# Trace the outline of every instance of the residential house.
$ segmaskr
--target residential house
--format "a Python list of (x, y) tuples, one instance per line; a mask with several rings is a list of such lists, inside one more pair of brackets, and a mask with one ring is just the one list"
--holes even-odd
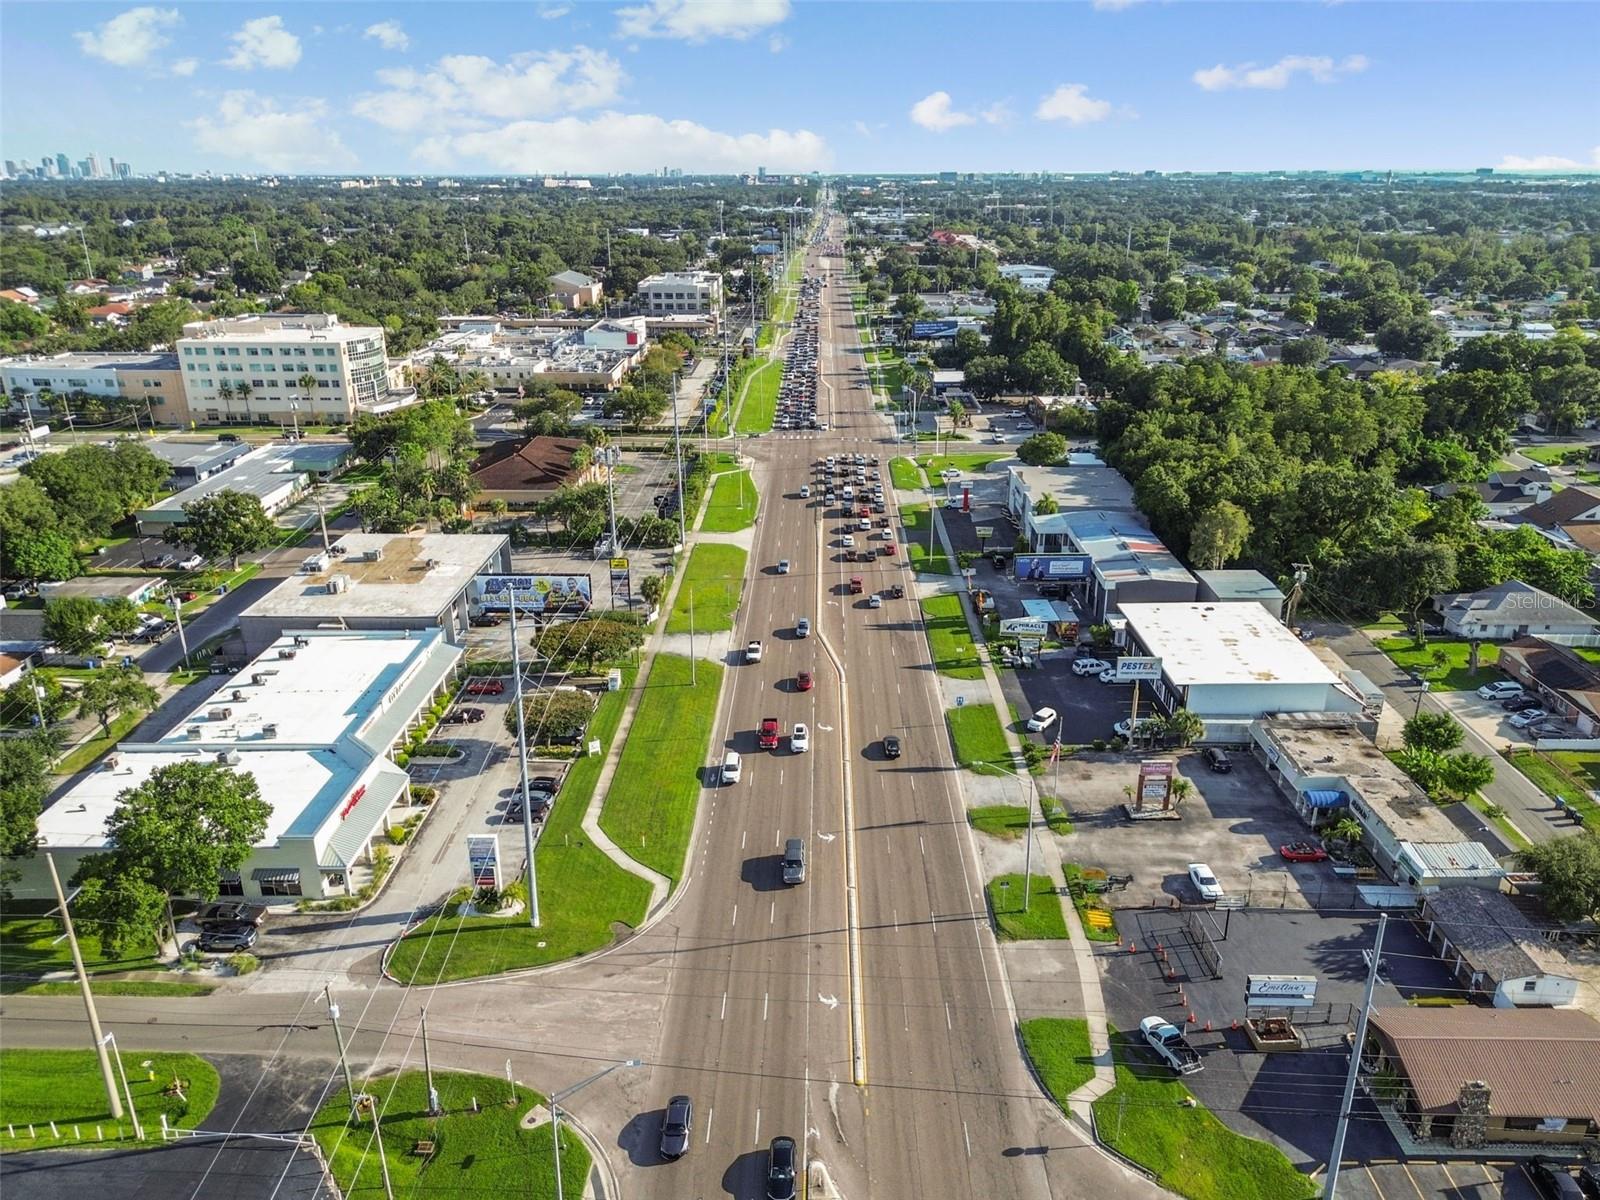
[(115, 302), (89, 308), (85, 311), (92, 324), (104, 326), (121, 326), (126, 324), (134, 306), (126, 302)]
[(1512, 523), (1533, 525), (1547, 533), (1573, 522), (1600, 522), (1600, 490), (1573, 485), (1554, 493), (1546, 499), (1522, 509), (1511, 517)]
[(1505, 641), (1530, 635), (1551, 636), (1592, 634), (1596, 632), (1595, 618), (1560, 599), (1519, 580), (1511, 580), (1473, 593), (1450, 593), (1433, 596), (1433, 603), (1448, 633), (1464, 638)]
[(537, 436), (523, 442), (503, 441), (495, 443), (482, 452), (472, 466), (472, 476), (479, 486), (478, 501), (501, 499), (514, 506), (527, 506), (546, 499), (560, 488), (597, 480), (603, 477), (600, 466), (592, 460), (581, 467), (574, 466), (574, 456), (587, 445), (581, 439)]
[(1549, 943), (1511, 898), (1500, 891), (1478, 887), (1442, 889), (1423, 898), (1421, 914), (1424, 936), (1452, 972), (1459, 987), (1468, 995), (1489, 999), (1495, 1008), (1547, 1007), (1571, 1004), (1577, 995), (1578, 979), (1567, 959)]
[(40, 299), (39, 293), (30, 287), (16, 287), (18, 288), (0, 290), (0, 300), (32, 306), (37, 305)]
[(1542, 468), (1528, 468), (1493, 473), (1485, 482), (1463, 484), (1451, 482), (1435, 485), (1427, 490), (1434, 498), (1441, 499), (1463, 490), (1474, 492), (1485, 505), (1491, 517), (1507, 517), (1525, 508), (1531, 503), (1536, 504), (1549, 498), (1555, 492), (1549, 471)]
[(1600, 668), (1579, 657), (1571, 648), (1534, 637), (1518, 638), (1501, 648), (1498, 662), (1501, 668), (1538, 698), (1542, 709), (1573, 723), (1578, 736), (1593, 737), (1600, 731)]

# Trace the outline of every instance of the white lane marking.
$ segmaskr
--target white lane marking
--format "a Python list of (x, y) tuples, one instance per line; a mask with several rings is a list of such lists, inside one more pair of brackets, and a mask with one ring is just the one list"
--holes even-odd
[(705, 1139), (704, 1144), (709, 1144), (711, 1138), (712, 1124), (714, 1117), (714, 1106), (708, 1110), (705, 1132)]
[(770, 993), (764, 993), (763, 1006), (763, 1022), (767, 1021), (768, 1016)]
[(947, 1000), (944, 1006), (945, 1006), (947, 1021), (947, 1030), (953, 1031), (953, 1027), (950, 1006)]
[(755, 1109), (755, 1144), (759, 1146), (760, 1140), (761, 1108)]
[(775, 900), (771, 905), (769, 913), (769, 926), (775, 923)]
[(899, 929), (897, 913), (897, 909), (892, 909), (892, 920), (895, 931), (898, 933)]
[(738, 906), (736, 902), (733, 909), (731, 925), (736, 925), (737, 920)]
[(774, 837), (774, 846), (778, 846), (781, 845), (783, 838), (782, 830), (776, 830)]
[(922, 835), (919, 835), (919, 849), (921, 854), (925, 859), (926, 853), (925, 843)]
[(972, 1150), (970, 1140), (970, 1135), (968, 1131), (967, 1122), (963, 1119), (963, 1127), (964, 1139), (966, 1143), (966, 1149), (969, 1160), (972, 1156)]
[(722, 996), (720, 1019), (725, 1021), (726, 1016), (727, 998), (727, 992), (725, 991)]
[(741, 851), (745, 850), (746, 846), (746, 841), (748, 834), (748, 830), (741, 833)]

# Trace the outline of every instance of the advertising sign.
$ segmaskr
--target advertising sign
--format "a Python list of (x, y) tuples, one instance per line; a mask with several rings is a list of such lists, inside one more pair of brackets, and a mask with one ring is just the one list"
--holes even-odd
[(1030, 618), (1011, 618), (1000, 621), (1000, 634), (1005, 635), (1025, 635), (1044, 636), (1048, 631), (1048, 625), (1046, 621)]
[(1017, 555), (1014, 560), (1015, 577), (1020, 581), (1071, 580), (1085, 579), (1090, 575), (1091, 558), (1086, 555)]
[(620, 600), (626, 602), (631, 601), (631, 583), (627, 558), (611, 558), (609, 576), (613, 602)]
[(981, 540), (987, 540), (993, 537), (995, 531), (993, 526), (975, 526), (974, 531), (975, 535)]
[(956, 320), (914, 321), (912, 328), (913, 337), (921, 339), (954, 338), (960, 325)]
[(499, 878), (498, 837), (494, 835), (468, 835), (466, 839), (469, 863), (469, 875), (474, 887), (499, 889)]
[(1147, 761), (1140, 764), (1136, 805), (1137, 811), (1143, 811), (1147, 808), (1158, 808), (1164, 811), (1170, 808), (1170, 796), (1174, 765), (1169, 761)]
[(479, 575), (477, 579), (480, 607), (486, 611), (509, 612), (514, 598), (518, 613), (579, 612), (586, 611), (593, 601), (589, 575)]
[(1247, 975), (1246, 1004), (1276, 1007), (1309, 1007), (1314, 1003), (1318, 981), (1315, 977), (1278, 975)]
[(1155, 681), (1160, 679), (1162, 671), (1161, 659), (1156, 657), (1121, 657), (1116, 664), (1116, 682)]

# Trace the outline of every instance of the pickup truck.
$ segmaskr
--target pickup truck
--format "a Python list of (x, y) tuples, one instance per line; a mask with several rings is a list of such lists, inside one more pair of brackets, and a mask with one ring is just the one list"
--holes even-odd
[(763, 749), (776, 749), (780, 738), (780, 725), (777, 717), (768, 717), (761, 720), (758, 733), (758, 748)]
[(745, 651), (745, 663), (756, 663), (761, 661), (763, 653), (763, 644), (761, 640), (757, 639), (748, 642)]
[(864, 591), (864, 583), (861, 576), (850, 576), (849, 589), (850, 594), (862, 594)]
[(1178, 1074), (1189, 1074), (1201, 1070), (1203, 1065), (1197, 1052), (1186, 1040), (1180, 1030), (1159, 1016), (1150, 1016), (1140, 1021), (1140, 1031), (1149, 1046)]

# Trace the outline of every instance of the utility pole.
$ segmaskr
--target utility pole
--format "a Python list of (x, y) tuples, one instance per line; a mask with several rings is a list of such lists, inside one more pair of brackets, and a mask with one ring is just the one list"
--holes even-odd
[(378, 1100), (374, 1095), (372, 1112), (374, 1128), (374, 1137), (378, 1153), (378, 1158), (384, 1185), (386, 1200), (394, 1200), (394, 1194), (388, 1166), (383, 1146), (381, 1130), (381, 1120)]
[[(682, 488), (683, 476), (682, 456), (678, 410), (678, 375), (674, 372), (672, 389), (673, 403), (673, 429), (676, 470), (675, 478), (679, 529), (679, 546), (686, 544), (686, 530)], [(724, 386), (726, 386), (726, 340), (724, 336)], [(702, 399), (702, 415), (704, 408), (704, 404)]]
[(1362, 1006), (1355, 1033), (1343, 1096), (1333, 1139), (1323, 1193), (1323, 1200), (1334, 1200), (1340, 1173), (1340, 1166), (1359, 1074), (1359, 1066), (1380, 965), (1387, 915), (1380, 913), (1376, 939), (1372, 953)]
[(98, 1015), (64, 892), (52, 854), (45, 850), (43, 855), (46, 861), (59, 907), (75, 971), (79, 982), (109, 1104), (110, 1116), (115, 1120), (120, 1120), (123, 1114), (122, 1102), (119, 1096)]
[(442, 1111), (432, 1074), (427, 1029), (426, 1006), (423, 1006), (420, 1016), (422, 1044), (428, 1100), (428, 1112), (430, 1116), (439, 1116)]
[(1308, 579), (1312, 564), (1298, 562), (1293, 564), (1294, 569), (1293, 584), (1287, 601), (1285, 622), (1288, 627), (1294, 628), (1298, 606), (1303, 593), (1304, 586)]
[(80, 242), (85, 256), (86, 274), (86, 281), (94, 279), (94, 272), (89, 249), (87, 245), (85, 233), (82, 225), (80, 225), (78, 231), (80, 235)]
[(324, 985), (324, 995), (335, 1037), (341, 1065), (350, 1099), (351, 1119), (359, 1123), (360, 1117), (357, 1094), (347, 1056), (343, 1034), (338, 1022), (339, 1012), (338, 1006), (332, 999), (329, 985)]
[(189, 651), (181, 612), (182, 604), (181, 598), (174, 592), (171, 596), (177, 629), (183, 654), (183, 661), (185, 669), (189, 669), (190, 663)]
[(510, 633), (512, 649), (513, 679), (513, 702), (515, 706), (522, 818), (526, 863), (526, 877), (530, 926), (537, 929), (541, 924), (538, 899), (527, 758), (528, 754), (522, 693), (522, 680), (516, 618), (518, 601), (514, 587), (511, 591), (510, 614)]

